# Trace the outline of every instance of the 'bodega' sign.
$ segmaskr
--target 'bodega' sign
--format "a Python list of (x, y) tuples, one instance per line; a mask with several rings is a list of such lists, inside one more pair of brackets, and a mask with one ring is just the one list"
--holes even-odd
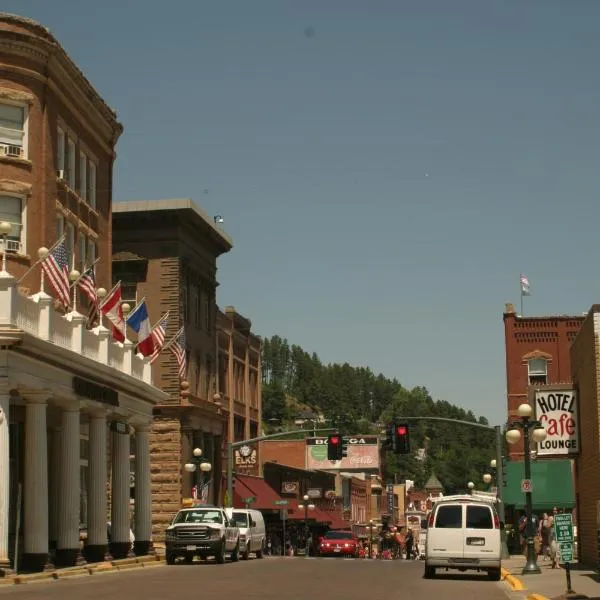
[(563, 455), (575, 455), (579, 453), (579, 434), (576, 391), (572, 390), (535, 390), (535, 411), (536, 417), (543, 425), (547, 433), (547, 437), (543, 442), (539, 443), (537, 452), (538, 456)]

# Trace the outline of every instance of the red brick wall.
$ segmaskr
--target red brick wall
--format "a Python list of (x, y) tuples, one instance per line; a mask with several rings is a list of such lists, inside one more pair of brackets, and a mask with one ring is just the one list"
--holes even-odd
[(577, 512), (580, 561), (591, 566), (599, 566), (598, 543), (597, 504), (600, 499), (600, 472), (598, 468), (600, 461), (600, 434), (599, 413), (600, 409), (599, 396), (598, 367), (600, 363), (600, 350), (594, 328), (594, 319), (599, 317), (593, 312), (587, 318), (571, 348), (572, 378), (578, 392), (580, 439), (580, 454), (576, 461), (575, 478), (577, 497)]
[[(538, 351), (550, 356), (547, 366), (547, 384), (567, 383), (571, 381), (571, 366), (569, 350), (571, 342), (575, 337), (584, 319), (584, 316), (519, 317), (513, 312), (505, 312), (504, 317), (507, 396), (507, 410), (509, 419), (514, 416), (519, 405), (528, 401), (529, 384), (528, 378), (527, 354)], [(523, 450), (522, 441), (510, 447), (510, 457), (515, 458), (522, 456)]]
[(306, 444), (305, 440), (267, 440), (259, 443), (260, 448), (259, 451), (261, 466), (266, 462), (270, 462), (302, 469), (306, 469)]

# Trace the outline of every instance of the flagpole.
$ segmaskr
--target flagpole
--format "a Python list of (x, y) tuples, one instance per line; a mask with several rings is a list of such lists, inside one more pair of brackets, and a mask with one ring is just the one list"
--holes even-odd
[(183, 325), (171, 339), (170, 341), (161, 348), (161, 351), (163, 351), (170, 347), (176, 340), (184, 329)]
[(136, 310), (146, 299), (145, 295), (140, 301), (136, 302), (135, 306), (132, 308), (130, 312), (125, 319), (126, 323), (134, 312), (135, 313)]
[[(42, 258), (38, 258), (38, 259), (25, 273), (17, 282), (17, 285), (21, 283), (31, 271), (43, 261), (49, 255), (47, 255)], [(48, 251), (48, 254), (52, 252), (59, 244), (63, 242), (66, 237), (66, 234), (63, 234), (59, 240), (54, 243)], [(43, 276), (42, 279), (43, 282)]]
[(524, 316), (523, 309), (523, 300), (524, 296), (523, 292), (522, 287), (521, 285), (520, 303), (520, 313), (522, 318)]
[(106, 302), (106, 299), (110, 297), (115, 290), (120, 286), (121, 282), (120, 279), (106, 295), (103, 300), (98, 306), (98, 307), (100, 311)]

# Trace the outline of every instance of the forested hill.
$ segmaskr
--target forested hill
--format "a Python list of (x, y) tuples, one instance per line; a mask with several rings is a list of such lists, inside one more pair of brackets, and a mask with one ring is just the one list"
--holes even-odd
[[(263, 341), (263, 420), (268, 424), (288, 425), (293, 429), (293, 421), (309, 412), (321, 415), (344, 433), (380, 433), (383, 424), (395, 416), (420, 416), (443, 417), (487, 424), (486, 419), (442, 400), (434, 401), (424, 386), (406, 390), (399, 381), (375, 374), (367, 367), (353, 367), (348, 364), (323, 364), (315, 353), (311, 354), (277, 335)], [(386, 477), (390, 480), (414, 479), (417, 486), (422, 486), (433, 470), (444, 486), (446, 494), (465, 490), (468, 481), (474, 481), (478, 488), (482, 488), (482, 477), (494, 455), (495, 442), (493, 432), (467, 426), (423, 421), (412, 423), (410, 427), (412, 455), (404, 457), (386, 456)], [(427, 447), (425, 457), (418, 450)]]

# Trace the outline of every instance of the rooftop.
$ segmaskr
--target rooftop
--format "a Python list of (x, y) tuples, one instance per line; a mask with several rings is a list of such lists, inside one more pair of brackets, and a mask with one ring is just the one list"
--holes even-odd
[(120, 214), (140, 212), (181, 211), (186, 210), (190, 210), (208, 226), (217, 236), (223, 244), (232, 248), (233, 246), (233, 241), (231, 237), (216, 225), (214, 218), (210, 217), (207, 213), (197, 206), (193, 200), (188, 198), (176, 198), (172, 199), (139, 200), (125, 201), (119, 201), (114, 203), (112, 209), (113, 214)]

